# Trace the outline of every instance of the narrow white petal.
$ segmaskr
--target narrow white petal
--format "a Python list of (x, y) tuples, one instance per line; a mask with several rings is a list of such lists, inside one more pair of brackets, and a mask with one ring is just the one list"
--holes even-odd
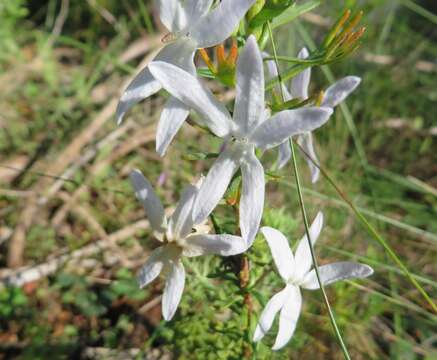
[[(307, 68), (292, 79), (290, 92), (293, 98), (298, 98), (306, 100), (308, 97), (308, 90), (311, 77), (311, 68)], [(309, 54), (308, 49), (304, 48), (299, 52), (298, 57), (300, 59), (304, 59), (308, 58)]]
[(169, 230), (174, 238), (183, 238), (190, 233), (193, 226), (192, 215), (193, 207), (195, 199), (199, 189), (194, 185), (188, 185), (184, 190), (177, 206), (174, 212), (169, 220)]
[(202, 85), (196, 77), (181, 69), (171, 64), (163, 62), (154, 62), (149, 65), (150, 70), (154, 76), (170, 94), (177, 98), (183, 103), (198, 112), (212, 132), (219, 137), (224, 137), (229, 133), (232, 123), (231, 117), (225, 106), (216, 99), (209, 89)]
[(233, 117), (238, 127), (239, 134), (250, 134), (256, 128), (263, 118), (263, 114), (265, 106), (264, 101), (264, 81), (263, 60), (255, 38), (252, 34), (248, 39), (245, 46), (238, 59), (237, 64), (237, 68), (236, 97)]
[(242, 177), (242, 190), (240, 200), (240, 205), (239, 212), (241, 232), (249, 247), (251, 246), (257, 234), (262, 217), (264, 205), (265, 191), (265, 182), (263, 166), (252, 151), (246, 156), (241, 165)]
[[(319, 272), (322, 284), (325, 286), (341, 280), (350, 279), (365, 278), (373, 274), (373, 270), (370, 266), (358, 263), (348, 262), (339, 262), (325, 265), (319, 267)], [(306, 289), (311, 290), (319, 289), (319, 285), (314, 268), (306, 275), (303, 282), (301, 286)]]
[[(300, 280), (310, 269), (312, 265), (312, 259), (311, 252), (306, 234), (305, 234), (299, 243), (297, 249), (295, 253), (296, 265), (296, 272), (295, 277)], [(312, 245), (314, 246), (321, 232), (323, 225), (323, 221), (324, 217), (322, 212), (319, 212), (310, 227), (309, 232)]]
[(184, 289), (185, 279), (185, 271), (181, 261), (176, 259), (173, 263), (172, 261), (170, 267), (170, 272), (167, 278), (163, 294), (162, 303), (162, 313), (165, 320), (167, 321), (171, 320), (175, 313), (179, 304)]
[(257, 146), (263, 149), (268, 149), (276, 146), (282, 143), (291, 136), (314, 130), (327, 122), (332, 113), (332, 109), (323, 107), (309, 107), (293, 110), (286, 110), (278, 113), (258, 126), (254, 133), (252, 134), (251, 139)]
[(182, 2), (178, 0), (157, 0), (159, 13), (161, 21), (166, 27), (169, 31), (174, 32), (180, 31), (187, 25), (188, 21), (186, 12), (182, 5)]
[(218, 235), (212, 235), (200, 234), (198, 235), (192, 235), (186, 238), (187, 245), (183, 253), (184, 256), (193, 257), (197, 256), (215, 254), (215, 255), (228, 256), (236, 255), (242, 253), (247, 250), (247, 245), (242, 237), (224, 234)]
[(222, 198), (233, 176), (240, 166), (240, 159), (233, 156), (232, 148), (228, 148), (218, 157), (209, 171), (200, 189), (195, 202), (193, 212), (193, 220), (195, 224), (199, 224), (206, 220)]
[(146, 286), (156, 278), (161, 272), (164, 264), (165, 258), (165, 247), (159, 247), (153, 251), (140, 271), (137, 278), (140, 288), (142, 288)]
[(206, 14), (211, 7), (213, 0), (185, 0), (184, 8), (188, 22), (191, 24), (197, 22), (200, 18)]
[(189, 114), (189, 108), (184, 104), (174, 97), (170, 97), (167, 101), (165, 105), (161, 114), (157, 129), (156, 138), (156, 150), (160, 156), (164, 156), (167, 149), (169, 145), (188, 116)]
[(146, 214), (150, 222), (152, 228), (156, 231), (162, 233), (166, 226), (166, 219), (163, 206), (161, 202), (153, 189), (152, 185), (148, 181), (139, 170), (133, 170), (130, 175), (131, 182), (135, 191), (135, 194), (137, 198), (142, 204), (146, 212)]
[(277, 168), (281, 169), (288, 163), (291, 158), (292, 153), (291, 152), (290, 144), (288, 139), (279, 145), (278, 149)]
[(295, 260), (287, 239), (281, 232), (273, 228), (269, 227), (262, 227), (261, 231), (265, 238), (268, 244), (274, 261), (277, 269), (280, 275), (285, 282), (293, 276), (295, 268)]
[(284, 305), (281, 310), (279, 320), (279, 328), (275, 343), (271, 350), (278, 350), (285, 346), (289, 342), (293, 335), (300, 315), (302, 304), (302, 299), (299, 287), (290, 285), (286, 287), (287, 295)]
[(237, 27), (249, 8), (254, 4), (255, 0), (222, 0), (219, 5), (206, 15), (199, 20), (194, 26), (190, 27), (190, 35), (197, 43), (199, 48), (205, 48), (214, 46), (223, 42), (230, 36)]
[(312, 162), (315, 161), (319, 165), (319, 161), (315, 152), (313, 141), (313, 136), (311, 132), (307, 132), (298, 136), (297, 141), (298, 143), (309, 157), (304, 154), (306, 161), (311, 173), (311, 180), (313, 184), (317, 182), (319, 178), (320, 174), (320, 169)]
[(331, 107), (336, 107), (340, 103), (346, 99), (350, 94), (352, 92), (357, 88), (361, 81), (360, 77), (352, 76), (348, 76), (338, 81), (332, 85), (326, 90), (322, 104), (322, 106)]
[(128, 86), (122, 95), (120, 99), (116, 111), (116, 115), (117, 123), (119, 126), (122, 122), (125, 115), (130, 109), (134, 105), (144, 99), (154, 94), (159, 91), (161, 87), (160, 83), (156, 80), (154, 78), (147, 67), (140, 72)]
[(287, 287), (281, 291), (274, 295), (268, 302), (262, 312), (254, 334), (253, 341), (256, 342), (261, 340), (271, 328), (276, 314), (280, 311), (284, 304), (287, 299)]
[[(269, 75), (269, 80), (274, 78), (278, 76), (278, 71), (276, 62), (273, 60), (268, 60), (270, 61), (266, 61), (267, 68)], [(282, 92), (284, 96), (285, 101), (288, 101), (292, 99), (292, 97), (286, 86), (282, 83), (281, 82)], [(263, 53), (264, 57), (270, 57), (270, 55), (266, 53)], [(281, 90), (278, 89), (278, 91), (281, 91)]]
[[(119, 102), (116, 112), (117, 124), (121, 123), (125, 115), (130, 109), (135, 104), (159, 91), (162, 87), (160, 83), (153, 77), (148, 66), (139, 73), (129, 85), (122, 95)], [(188, 40), (178, 40), (166, 46), (159, 52), (154, 61), (161, 61), (173, 64), (181, 68), (190, 73), (195, 74), (194, 58), (195, 48), (192, 42)]]

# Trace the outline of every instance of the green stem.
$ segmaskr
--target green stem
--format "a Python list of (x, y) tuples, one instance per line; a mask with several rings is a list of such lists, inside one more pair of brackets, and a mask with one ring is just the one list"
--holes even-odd
[(341, 334), (340, 330), (336, 322), (334, 314), (332, 310), (323, 284), (320, 277), (317, 261), (311, 239), (309, 231), (309, 227), (304, 204), (303, 196), (300, 183), (300, 179), (295, 154), (294, 144), (291, 138), (289, 140), (289, 145), (291, 149), (292, 157), (292, 163), (295, 176), (297, 191), (303, 219), (308, 242), (315, 271), (316, 275), (324, 300), (336, 337), (339, 342), (345, 358), (349, 360), (351, 359), (344, 341)]
[[(323, 297), (335, 334), (343, 352), (345, 359), (350, 360), (350, 356), (336, 321), (321, 279), (319, 272), (318, 265), (311, 239), (307, 217), (301, 187), (299, 173), (295, 153), (293, 141), (289, 137), (289, 143), (292, 154), (292, 161), (295, 177), (299, 201), (305, 228), (305, 230), (316, 275), (318, 283), (322, 293)], [(273, 51), (278, 73), (278, 79), (283, 101), (285, 101), (282, 85), (281, 76), (278, 64), (276, 48), (270, 23), (270, 22), (267, 23)]]
[(373, 238), (382, 246), (389, 256), (402, 271), (431, 307), (434, 312), (437, 313), (437, 306), (425, 290), (413, 276), (408, 269), (387, 242), (375, 229), (362, 214), (344, 192), (340, 189), (332, 178), (323, 167), (319, 166), (315, 160), (300, 147), (299, 147), (306, 157), (319, 169), (321, 173), (344, 201), (348, 204), (351, 209)]

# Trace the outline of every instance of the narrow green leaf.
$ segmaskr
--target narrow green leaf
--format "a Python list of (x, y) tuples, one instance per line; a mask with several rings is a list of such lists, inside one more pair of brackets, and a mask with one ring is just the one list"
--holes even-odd
[(271, 24), (272, 30), (278, 27), (288, 23), (292, 21), (303, 14), (312, 10), (319, 6), (321, 2), (320, 0), (311, 0), (299, 5), (294, 4), (290, 7), (272, 20)]

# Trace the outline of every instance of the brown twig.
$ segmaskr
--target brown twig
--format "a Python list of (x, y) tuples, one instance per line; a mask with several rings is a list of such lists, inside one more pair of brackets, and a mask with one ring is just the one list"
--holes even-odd
[(17, 286), (21, 286), (27, 283), (35, 281), (54, 273), (65, 264), (70, 261), (76, 260), (81, 258), (90, 257), (106, 249), (111, 248), (111, 245), (117, 243), (135, 235), (138, 231), (142, 231), (149, 228), (149, 222), (146, 220), (141, 220), (109, 235), (105, 239), (101, 239), (96, 242), (92, 243), (70, 253), (58, 256), (45, 262), (45, 263), (30, 267), (26, 267), (15, 270), (6, 269), (0, 272), (0, 283)]

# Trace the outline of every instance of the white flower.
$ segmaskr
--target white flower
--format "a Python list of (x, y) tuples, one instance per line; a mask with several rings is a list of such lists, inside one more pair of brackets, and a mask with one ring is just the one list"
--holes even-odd
[[(360, 77), (352, 76), (347, 76), (330, 86), (325, 92), (321, 106), (333, 108), (340, 104), (343, 101), (357, 88), (361, 81)], [(311, 75), (311, 67), (299, 73), (292, 81), (289, 91), (283, 84), (282, 91), (286, 101), (297, 98), (304, 100), (308, 99), (308, 91)], [(312, 134), (311, 132), (305, 132), (297, 137), (297, 142), (312, 159), (319, 163), (314, 148)], [(278, 168), (281, 169), (287, 164), (291, 157), (291, 150), (287, 139), (284, 143), (279, 146), (278, 163)], [(314, 165), (312, 161), (306, 157), (307, 163), (310, 169), (312, 182), (313, 184), (319, 179), (320, 173), (318, 167)], [(268, 61), (267, 65), (271, 76), (275, 78), (278, 74), (276, 65), (274, 61)], [(298, 58), (303, 59), (308, 58), (309, 54), (307, 49), (303, 48), (298, 54)]]
[(190, 74), (170, 64), (163, 62), (155, 62), (148, 66), (153, 75), (170, 94), (197, 112), (205, 123), (214, 134), (225, 139), (227, 143), (225, 149), (220, 155), (208, 173), (194, 206), (193, 215), (197, 222), (204, 220), (215, 207), (223, 196), (234, 174), (241, 168), (242, 178), (242, 190), (239, 211), (241, 233), (250, 246), (257, 234), (262, 215), (265, 190), (264, 169), (255, 154), (255, 148), (270, 149), (280, 144), (290, 136), (313, 130), (324, 124), (332, 113), (331, 108), (321, 107), (310, 107), (279, 112), (267, 120), (264, 98), (264, 74), (262, 57), (254, 37), (250, 36), (237, 62), (236, 100), (232, 117), (226, 107), (215, 98), (211, 92)]
[(184, 287), (185, 279), (185, 271), (181, 260), (181, 256), (192, 257), (210, 254), (216, 254), (224, 256), (235, 255), (244, 252), (247, 248), (245, 241), (241, 237), (229, 235), (208, 235), (209, 226), (192, 221), (192, 209), (195, 198), (198, 192), (198, 186), (191, 185), (186, 188), (172, 216), (167, 221), (162, 204), (150, 184), (140, 171), (136, 170), (130, 174), (131, 181), (135, 190), (136, 197), (140, 200), (145, 210), (156, 238), (163, 244), (153, 251), (140, 272), (138, 278), (141, 289), (145, 287), (162, 272), (167, 275), (162, 301), (162, 313), (165, 320), (170, 320), (174, 315), (180, 301)]
[[(171, 33), (167, 36), (173, 40), (160, 51), (154, 60), (170, 63), (183, 69), (195, 76), (196, 71), (193, 59), (196, 49), (214, 46), (221, 43), (230, 36), (255, 0), (223, 0), (214, 9), (210, 10), (213, 0), (158, 0), (161, 21)], [(189, 114), (189, 108), (174, 97), (170, 97), (165, 104), (158, 126), (156, 138), (156, 150), (163, 157), (168, 146)], [(117, 110), (117, 124), (121, 123), (125, 114), (133, 105), (157, 92), (161, 89), (160, 83), (154, 79), (148, 68), (146, 66), (135, 78), (126, 89), (121, 98)]]
[[(311, 290), (320, 289), (314, 269), (310, 271), (312, 264), (312, 259), (309, 245), (306, 235), (301, 239), (294, 256), (284, 235), (279, 231), (269, 227), (263, 227), (261, 230), (270, 248), (274, 262), (280, 275), (286, 284), (285, 288), (273, 296), (266, 305), (261, 315), (253, 337), (253, 341), (260, 341), (270, 329), (277, 313), (280, 312), (279, 321), (279, 328), (273, 350), (278, 350), (287, 344), (292, 337), (301, 311), (302, 301), (300, 288)], [(322, 283), (326, 286), (340, 280), (355, 278), (364, 278), (369, 276), (373, 273), (373, 269), (366, 265), (350, 262), (338, 262), (318, 267)], [(309, 230), (312, 244), (315, 244), (323, 226), (323, 215), (320, 211)]]

